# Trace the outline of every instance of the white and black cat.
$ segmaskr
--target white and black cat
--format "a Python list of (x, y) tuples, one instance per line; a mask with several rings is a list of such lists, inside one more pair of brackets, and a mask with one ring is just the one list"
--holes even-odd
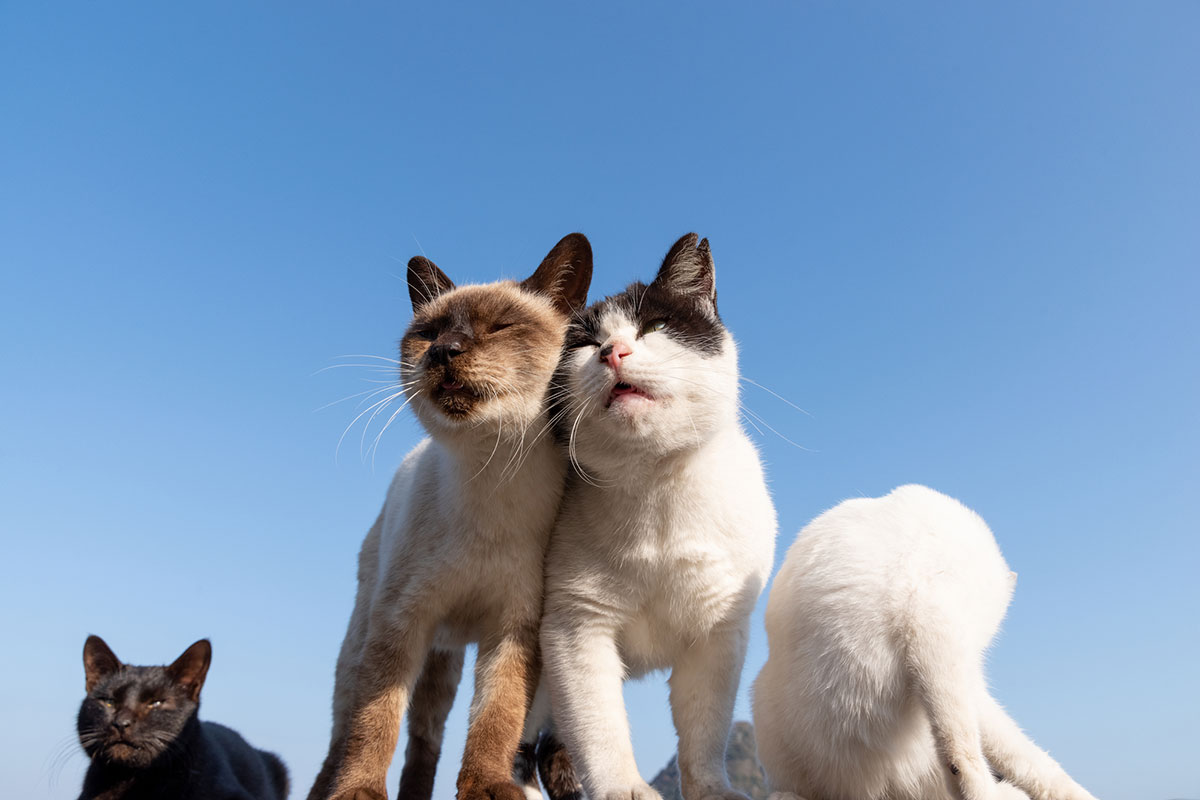
[[(670, 669), (671, 709), (678, 735), (683, 796), (688, 800), (737, 799), (724, 769), (724, 754), (748, 638), (749, 616), (771, 569), (777, 522), (756, 450), (739, 425), (737, 348), (717, 313), (714, 266), (707, 241), (690, 234), (674, 243), (652, 284), (637, 283), (572, 318), (557, 378), (561, 437), (574, 467), (546, 559), (546, 601), (541, 635), (545, 681), (551, 697), (555, 727), (577, 767), (583, 788), (592, 800), (657, 800), (658, 794), (642, 779), (635, 761), (622, 696), (622, 681), (659, 669)], [(574, 780), (542, 747), (543, 779), (554, 798), (571, 794)]]
[(86, 640), (83, 653), (87, 695), (81, 706), (77, 722), (79, 740), (91, 761), (79, 800), (284, 800), (288, 793), (288, 773), (279, 756), (253, 748), (238, 733), (224, 726), (198, 720), (199, 697), (211, 659), (211, 644), (205, 639), (192, 644), (171, 666), (134, 666), (121, 663), (102, 639), (93, 635)]
[(850, 499), (819, 516), (799, 534), (774, 582), (766, 613), (770, 655), (754, 685), (754, 719), (759, 756), (781, 800), (1026, 800), (1095, 800), (1048, 755), (1031, 742), (988, 692), (983, 669), (984, 653), (1003, 619), (1015, 581), (983, 519), (957, 501), (924, 486), (909, 485), (880, 498)]

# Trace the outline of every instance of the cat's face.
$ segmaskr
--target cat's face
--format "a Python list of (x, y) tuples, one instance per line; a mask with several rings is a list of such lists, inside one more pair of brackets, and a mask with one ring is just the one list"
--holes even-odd
[(659, 456), (702, 444), (715, 429), (737, 415), (737, 372), (735, 344), (717, 315), (714, 269), (707, 241), (690, 234), (679, 240), (668, 254), (655, 280), (649, 286), (636, 282), (624, 292), (596, 303), (572, 319), (557, 381), (567, 392), (558, 431), (584, 472), (615, 456), (614, 466), (629, 455)]
[(473, 429), (482, 423), (493, 423), (517, 433), (541, 415), (547, 388), (561, 351), (568, 313), (583, 307), (591, 275), (591, 249), (586, 237), (573, 233), (559, 242), (530, 278), (520, 283), (509, 281), (458, 288), (435, 264), (421, 257), (410, 260), (408, 278), (414, 309), (413, 319), (401, 342), (401, 381), (417, 416), (431, 432), (456, 430), (467, 424)]
[(197, 711), (200, 693), (211, 657), (211, 649), (207, 639), (196, 642), (169, 667), (123, 665), (99, 637), (91, 635), (85, 644), (84, 655), (87, 695), (78, 713), (77, 728), (81, 744), (90, 759), (137, 768), (146, 767), (169, 750), (188, 721)]

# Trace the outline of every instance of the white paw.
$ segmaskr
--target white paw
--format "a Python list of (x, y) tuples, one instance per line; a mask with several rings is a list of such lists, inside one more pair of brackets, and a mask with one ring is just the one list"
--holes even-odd
[(628, 787), (607, 790), (602, 793), (601, 800), (663, 800), (660, 794), (643, 781)]
[(992, 795), (992, 800), (1030, 800), (1027, 794), (1012, 784), (1004, 781), (995, 784), (995, 789)]
[[(697, 800), (751, 800), (746, 795), (731, 788), (720, 790), (703, 793)], [(685, 800), (692, 800), (692, 798), (685, 798)], [(795, 798), (795, 795), (790, 796)]]

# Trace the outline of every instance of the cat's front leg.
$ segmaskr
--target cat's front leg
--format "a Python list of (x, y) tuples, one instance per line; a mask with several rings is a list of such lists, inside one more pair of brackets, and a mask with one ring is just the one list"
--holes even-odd
[(512, 626), (508, 632), (480, 643), (476, 667), (475, 690), (462, 766), (457, 782), (457, 800), (525, 800), (524, 790), (513, 781), (512, 766), (524, 727), (524, 722), (537, 685), (540, 669), (536, 614), (530, 620)]
[[(331, 781), (330, 800), (383, 800), (386, 796), (386, 774), (397, 743), (401, 719), (407, 706), (411, 690), (431, 644), (435, 623), (433, 618), (419, 618), (408, 609), (385, 609), (373, 615), (364, 641), (362, 659), (354, 675), (355, 683), (341, 759)], [(319, 787), (315, 785), (309, 799), (315, 797)]]
[(543, 621), (541, 638), (546, 680), (550, 690), (557, 732), (575, 759), (586, 794), (592, 800), (662, 800), (661, 796), (642, 779), (635, 761), (622, 694), (624, 671), (612, 627), (603, 619), (581, 619), (581, 608), (573, 607), (564, 612), (549, 608)]
[(725, 752), (732, 721), (733, 709), (748, 639), (748, 619), (737, 625), (716, 630), (684, 652), (674, 665), (669, 683), (672, 714), (679, 737), (679, 762), (681, 777), (681, 792), (684, 800), (747, 800), (746, 795), (731, 789), (725, 769)]

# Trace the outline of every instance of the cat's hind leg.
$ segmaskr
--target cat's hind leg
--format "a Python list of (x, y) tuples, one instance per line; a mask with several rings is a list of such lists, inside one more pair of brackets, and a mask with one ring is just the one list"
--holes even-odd
[(334, 777), (344, 755), (346, 735), (363, 647), (366, 636), (377, 569), (382, 520), (382, 513), (366, 536), (359, 553), (355, 605), (337, 658), (333, 696), (332, 727), (328, 754), (308, 796), (309, 800), (322, 800), (329, 794)]
[(432, 794), (437, 764), (440, 756), (446, 720), (453, 704), (462, 672), (465, 651), (461, 648), (450, 650), (435, 648), (429, 651), (414, 689), (408, 715), (409, 738), (397, 796), (398, 800), (429, 800)]
[(1093, 796), (1071, 778), (1053, 758), (1031, 741), (998, 703), (989, 694), (982, 702), (981, 715), (981, 734), (983, 751), (994, 768), (1007, 780), (1021, 788), (1034, 800), (1096, 800)]

